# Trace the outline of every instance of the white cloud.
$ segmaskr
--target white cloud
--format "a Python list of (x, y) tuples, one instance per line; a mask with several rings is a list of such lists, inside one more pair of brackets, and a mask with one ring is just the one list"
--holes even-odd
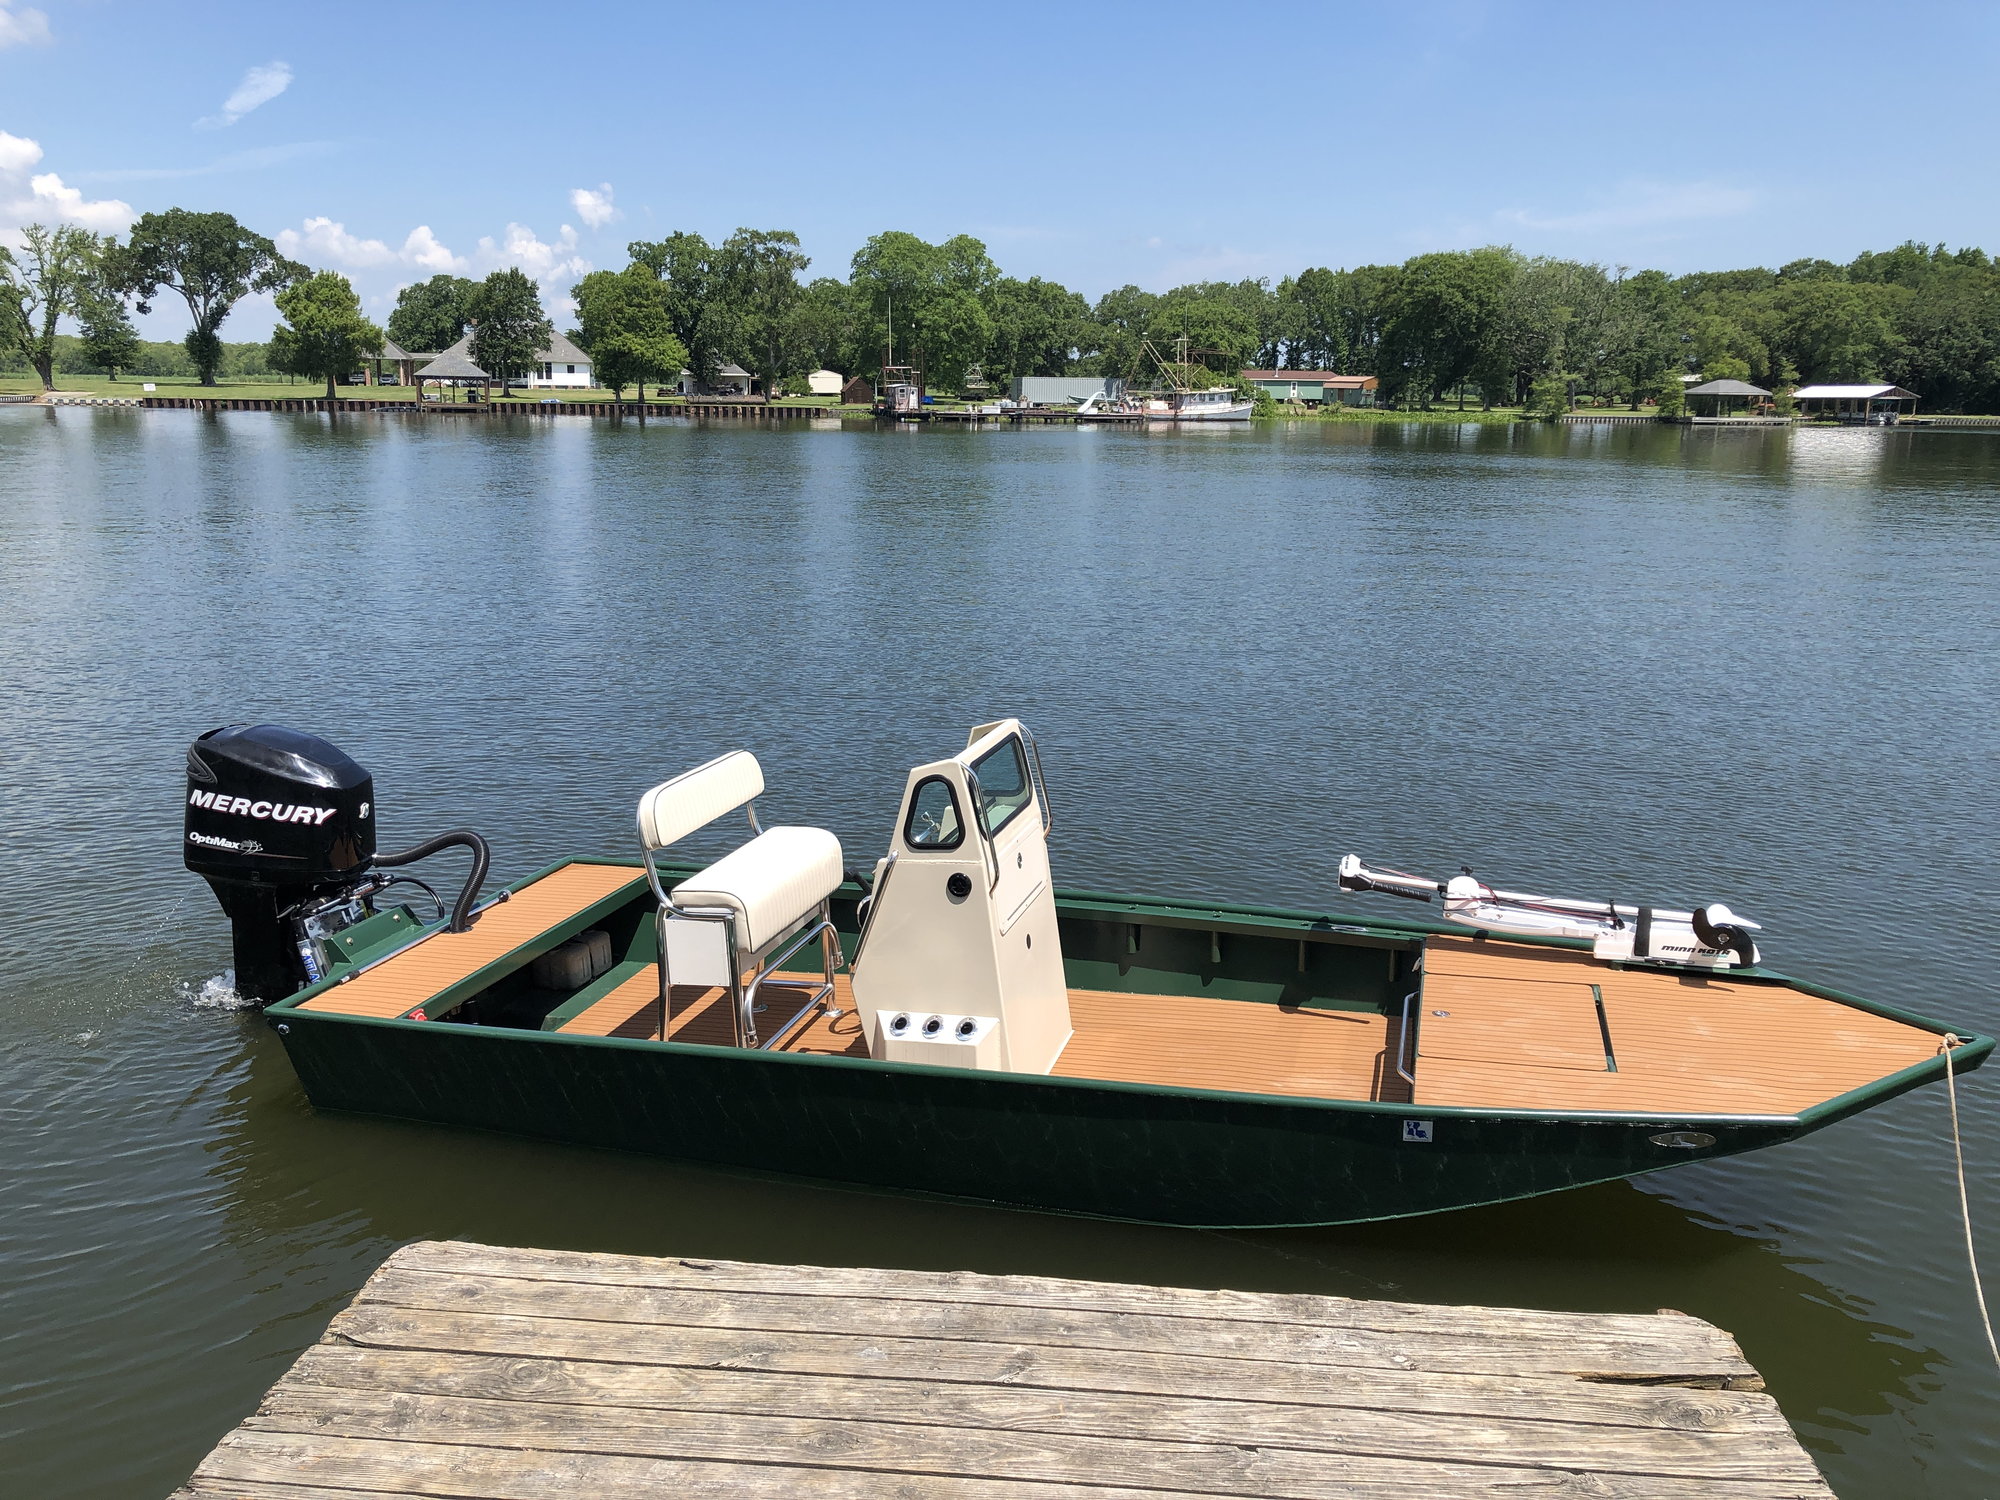
[(278, 249), (288, 258), (353, 267), (372, 267), (393, 261), (397, 254), (379, 239), (363, 239), (349, 233), (342, 224), (325, 216), (305, 219), (303, 230), (284, 229), (274, 238)]
[(101, 233), (122, 231), (137, 217), (131, 207), (121, 200), (86, 200), (80, 190), (65, 185), (59, 175), (49, 172), (31, 177), (30, 184), (37, 208), (48, 215)]
[(1526, 210), (1511, 210), (1495, 215), (1501, 222), (1543, 232), (1586, 234), (1639, 229), (1688, 221), (1733, 216), (1747, 212), (1756, 204), (1754, 192), (1709, 181), (1674, 183), (1634, 178), (1621, 184), (1599, 205), (1568, 213), (1544, 214)]
[(291, 67), (282, 60), (249, 68), (236, 88), (225, 101), (220, 114), (196, 121), (198, 128), (220, 128), (232, 125), (244, 116), (285, 92), (294, 77)]
[(571, 190), (570, 199), (578, 215), (591, 230), (600, 229), (622, 215), (614, 206), (612, 185), (607, 182), (594, 189), (579, 188)]
[(136, 216), (129, 204), (117, 199), (89, 200), (54, 172), (30, 174), (45, 154), (37, 141), (0, 131), (0, 237), (15, 240), (14, 231), (27, 224), (41, 222), (71, 223), (97, 232), (119, 232), (128, 226)]
[(0, 50), (16, 45), (46, 44), (52, 41), (46, 14), (41, 10), (30, 7), (14, 9), (10, 0), (0, 0)]
[(322, 216), (305, 219), (301, 230), (285, 229), (273, 238), (279, 250), (288, 258), (349, 269), (367, 269), (387, 265), (410, 266), (436, 272), (464, 270), (467, 263), (439, 242), (429, 225), (420, 225), (411, 231), (398, 250), (381, 239), (365, 238), (350, 233), (342, 223)]
[(420, 225), (407, 236), (402, 251), (403, 258), (414, 265), (436, 272), (458, 271), (465, 269), (465, 262), (437, 240), (429, 225)]
[(546, 286), (564, 284), (589, 272), (592, 264), (577, 253), (578, 235), (572, 226), (565, 224), (553, 243), (544, 242), (526, 226), (510, 222), (500, 242), (483, 236), (478, 243), (475, 259), (488, 270), (515, 265)]
[(40, 161), (44, 153), (38, 143), (31, 139), (15, 136), (0, 130), (0, 174), (14, 174), (23, 173)]

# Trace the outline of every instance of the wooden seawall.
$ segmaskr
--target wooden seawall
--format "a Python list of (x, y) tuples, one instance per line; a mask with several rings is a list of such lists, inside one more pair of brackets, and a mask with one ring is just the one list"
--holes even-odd
[(627, 417), (722, 417), (744, 419), (787, 419), (848, 415), (829, 407), (770, 404), (759, 401), (687, 401), (665, 402), (566, 401), (476, 402), (416, 401), (411, 399), (298, 397), (286, 398), (149, 396), (141, 398), (78, 398), (66, 404), (93, 405), (134, 405), (158, 409), (192, 409), (206, 411), (266, 411), (340, 413), (382, 412), (427, 415), (493, 415)]
[(1187, 1500), (1200, 1496), (1654, 1500), (1829, 1500), (1830, 1492), (1728, 1334), (1691, 1316), (1563, 1314), (946, 1273), (812, 1268), (507, 1249), (431, 1241), (397, 1251), (249, 1417), (214, 1449), (175, 1500), (384, 1500), (404, 1496), (526, 1500), (797, 1496), (931, 1500)]

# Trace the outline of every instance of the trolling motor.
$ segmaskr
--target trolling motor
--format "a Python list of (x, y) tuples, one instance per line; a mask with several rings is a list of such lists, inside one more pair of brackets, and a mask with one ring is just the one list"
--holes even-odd
[(485, 840), (466, 830), (448, 832), (395, 855), (377, 855), (372, 778), (357, 762), (323, 739), (272, 725), (218, 728), (200, 736), (187, 750), (184, 856), (186, 868), (207, 880), (231, 923), (237, 991), (248, 1000), (268, 1004), (326, 976), (334, 936), (374, 912), (373, 898), (395, 885), (410, 885), (427, 893), (443, 917), (443, 901), (430, 886), (413, 877), (381, 873), (458, 845), (472, 851), (472, 871), (451, 912), (448, 931), (466, 931), (491, 858)]
[(1750, 934), (1761, 926), (1718, 903), (1687, 911), (1496, 890), (1466, 870), (1444, 882), (1395, 870), (1369, 867), (1351, 853), (1340, 861), (1337, 884), (1344, 891), (1372, 891), (1424, 901), (1440, 896), (1446, 920), (1480, 929), (1533, 936), (1590, 939), (1595, 957), (1608, 962), (1637, 962), (1712, 969), (1759, 963), (1759, 952)]

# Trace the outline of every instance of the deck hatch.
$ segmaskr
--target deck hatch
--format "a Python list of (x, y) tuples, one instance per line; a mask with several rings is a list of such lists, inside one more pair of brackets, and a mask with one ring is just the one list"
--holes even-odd
[(1595, 1072), (1606, 1071), (1606, 1048), (1593, 987), (1586, 983), (1526, 979), (1506, 981), (1442, 973), (1431, 970), (1424, 980), (1417, 1034), (1418, 1074), (1421, 1081), (1427, 1063), (1447, 1060), (1486, 1065), (1573, 1069)]

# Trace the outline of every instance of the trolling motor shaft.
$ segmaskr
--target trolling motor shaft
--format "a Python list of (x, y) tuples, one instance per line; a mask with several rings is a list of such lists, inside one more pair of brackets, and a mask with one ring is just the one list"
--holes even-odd
[(1369, 867), (1351, 853), (1340, 861), (1337, 884), (1345, 891), (1372, 891), (1424, 901), (1440, 897), (1447, 921), (1491, 931), (1529, 936), (1589, 939), (1596, 957), (1607, 961), (1661, 963), (1708, 968), (1758, 964), (1760, 955), (1750, 934), (1760, 926), (1717, 902), (1689, 911), (1498, 890), (1466, 871), (1443, 882), (1401, 871)]

